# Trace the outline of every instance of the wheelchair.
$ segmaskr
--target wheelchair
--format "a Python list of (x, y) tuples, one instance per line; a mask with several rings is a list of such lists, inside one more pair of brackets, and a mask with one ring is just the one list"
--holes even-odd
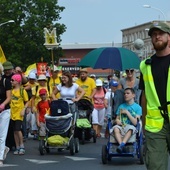
[[(141, 120), (138, 120), (136, 127), (137, 131), (137, 133), (132, 135), (131, 137), (126, 144), (126, 147), (125, 145), (126, 152), (118, 153), (116, 150), (119, 145), (118, 143), (113, 135), (114, 134), (109, 134), (109, 136), (107, 144), (102, 146), (102, 152), (101, 156), (102, 158), (102, 162), (103, 164), (107, 164), (113, 157), (136, 157), (139, 159), (140, 163), (140, 164), (144, 164), (144, 160), (143, 155), (144, 155), (143, 150), (144, 150), (143, 139), (142, 124)], [(111, 120), (109, 120), (107, 125), (109, 129), (109, 133), (112, 126), (113, 126)]]

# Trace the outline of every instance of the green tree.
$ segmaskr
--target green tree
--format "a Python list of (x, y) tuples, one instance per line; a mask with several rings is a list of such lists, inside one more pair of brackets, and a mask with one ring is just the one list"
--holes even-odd
[[(58, 5), (58, 0), (1, 0), (0, 7), (0, 24), (9, 20), (13, 20), (16, 22), (14, 23), (7, 24), (0, 27), (0, 44), (2, 47), (4, 52), (7, 59), (13, 63), (22, 67), (25, 68), (29, 65), (35, 62), (40, 62), (43, 56), (44, 61), (50, 64), (51, 60), (51, 52), (43, 45), (45, 41), (44, 36), (43, 28), (49, 26), (56, 27), (57, 31), (57, 42), (59, 43), (61, 42), (60, 35), (64, 33), (67, 27), (63, 24), (60, 24), (59, 21), (61, 19), (60, 14), (66, 8)], [(58, 57), (61, 56), (61, 50), (56, 48), (54, 51), (54, 58), (55, 61), (58, 61)]]

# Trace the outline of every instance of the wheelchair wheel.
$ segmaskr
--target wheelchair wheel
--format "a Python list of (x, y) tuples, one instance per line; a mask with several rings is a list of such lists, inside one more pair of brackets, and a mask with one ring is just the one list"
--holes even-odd
[(103, 145), (102, 148), (102, 162), (103, 164), (107, 164), (107, 160), (108, 162), (107, 158), (107, 154), (108, 154), (107, 150), (107, 146), (105, 145)]
[(75, 154), (75, 142), (73, 137), (72, 137), (69, 143), (70, 154), (73, 155)]
[(73, 139), (75, 140), (75, 153), (78, 153), (79, 151), (79, 139), (77, 138)]
[(41, 155), (44, 155), (46, 153), (45, 142), (44, 140), (40, 140), (39, 143), (39, 151)]
[(139, 149), (139, 154), (140, 164), (144, 164), (144, 146), (142, 144), (141, 147)]

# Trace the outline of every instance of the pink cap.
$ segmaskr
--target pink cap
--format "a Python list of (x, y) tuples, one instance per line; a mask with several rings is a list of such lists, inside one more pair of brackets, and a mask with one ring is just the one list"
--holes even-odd
[(18, 82), (19, 83), (21, 83), (21, 75), (19, 74), (14, 74), (11, 79), (12, 79)]

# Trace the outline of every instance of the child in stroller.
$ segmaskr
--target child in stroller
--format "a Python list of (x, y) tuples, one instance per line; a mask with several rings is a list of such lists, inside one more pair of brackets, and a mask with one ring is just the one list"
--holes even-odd
[(62, 99), (57, 99), (59, 100), (54, 100), (51, 102), (50, 109), (50, 115), (46, 114), (45, 116), (46, 130), (47, 131), (46, 135), (45, 140), (40, 140), (39, 143), (39, 150), (41, 155), (44, 155), (45, 152), (49, 152), (49, 149), (52, 148), (57, 148), (59, 151), (65, 149), (70, 150), (70, 154), (73, 155), (79, 151), (79, 142), (78, 138), (74, 138), (74, 130), (76, 118), (76, 109), (74, 103), (72, 104), (68, 104), (67, 101), (66, 101)]
[(96, 134), (92, 127), (91, 122), (91, 114), (93, 110), (93, 105), (88, 99), (84, 98), (82, 99), (80, 99), (77, 103), (78, 108), (78, 112), (76, 124), (75, 133), (75, 137), (79, 138), (80, 141), (81, 139), (81, 143), (84, 144), (86, 139), (88, 141), (92, 138), (93, 138), (93, 142), (96, 143)]

